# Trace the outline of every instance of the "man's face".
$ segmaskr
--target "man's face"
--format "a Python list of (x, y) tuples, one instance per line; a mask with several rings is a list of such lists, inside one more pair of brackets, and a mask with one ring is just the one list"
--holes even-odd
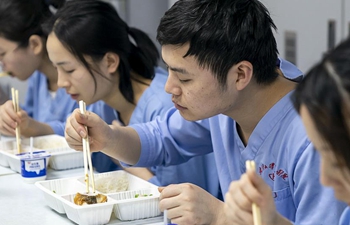
[(162, 46), (162, 56), (164, 61), (168, 68), (169, 76), (165, 88), (166, 92), (172, 95), (172, 100), (182, 116), (187, 120), (193, 121), (208, 118), (222, 113), (227, 114), (232, 107), (236, 98), (236, 93), (235, 88), (228, 84), (225, 90), (220, 86), (217, 80), (209, 69), (205, 68), (199, 66), (196, 59), (192, 56), (183, 57), (186, 53), (190, 45), (186, 44), (182, 46), (166, 45)]

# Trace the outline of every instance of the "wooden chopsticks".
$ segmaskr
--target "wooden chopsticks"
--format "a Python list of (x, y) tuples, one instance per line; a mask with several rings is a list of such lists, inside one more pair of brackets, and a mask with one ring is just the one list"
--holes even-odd
[(8, 76), (9, 74), (5, 72), (0, 72), (0, 77)]
[[(261, 214), (260, 208), (254, 203), (253, 202), (252, 207), (253, 217), (254, 225), (262, 225)], [(251, 170), (255, 171), (256, 170), (255, 163), (254, 161), (247, 160), (246, 163), (246, 171)]]
[[(89, 139), (88, 135), (87, 136), (86, 138), (83, 138), (83, 150), (84, 166), (85, 176), (86, 190), (88, 195), (90, 193), (89, 182), (90, 181), (88, 171), (90, 168), (90, 176), (92, 183), (93, 193), (95, 193), (95, 185), (93, 169), (91, 158), (90, 148)], [(80, 102), (79, 100), (79, 108), (81, 113), (84, 114), (86, 113), (86, 106), (85, 102), (81, 100)], [(85, 127), (87, 134), (88, 134), (88, 131), (87, 127), (85, 125)]]
[[(18, 111), (20, 111), (19, 105), (18, 94), (18, 90), (17, 90), (12, 87), (11, 89), (12, 99), (14, 110), (17, 114)], [(21, 143), (20, 132), (20, 128), (17, 123), (16, 128), (16, 135), (17, 151), (19, 155), (21, 152)]]

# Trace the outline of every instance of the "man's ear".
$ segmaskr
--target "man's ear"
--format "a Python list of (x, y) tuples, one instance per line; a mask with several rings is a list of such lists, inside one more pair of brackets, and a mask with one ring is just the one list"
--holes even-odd
[(104, 57), (104, 59), (107, 65), (107, 71), (111, 74), (115, 73), (117, 70), (119, 66), (120, 60), (119, 55), (115, 53), (111, 52), (107, 52)]
[(235, 65), (236, 81), (236, 86), (237, 90), (242, 90), (249, 84), (253, 77), (253, 67), (251, 63), (247, 61), (242, 61)]
[(44, 48), (45, 48), (43, 40), (40, 36), (36, 35), (32, 35), (29, 37), (28, 46), (28, 47), (30, 50), (34, 55), (38, 55), (42, 53)]

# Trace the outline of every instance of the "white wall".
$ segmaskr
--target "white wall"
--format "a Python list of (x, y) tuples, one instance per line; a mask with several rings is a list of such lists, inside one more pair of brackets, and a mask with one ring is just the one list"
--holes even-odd
[[(155, 44), (160, 52), (161, 49), (159, 44), (156, 40), (157, 29), (160, 22), (161, 17), (163, 16), (165, 12), (168, 8), (168, 2), (164, 0), (126, 0), (126, 21), (129, 26), (138, 28), (147, 33)], [(159, 65), (165, 68), (164, 62), (160, 58)]]
[(126, 5), (127, 11), (126, 20), (129, 25), (130, 26), (139, 28), (147, 33), (156, 44), (156, 36), (157, 28), (160, 22), (161, 17), (163, 16), (165, 12), (168, 8), (168, 4), (167, 1), (161, 0), (128, 0)]
[[(261, 0), (266, 6), (270, 12), (273, 19), (278, 28), (276, 36), (279, 51), (282, 57), (284, 57), (284, 35), (285, 31), (293, 31), (297, 32), (297, 65), (301, 70), (305, 72), (315, 63), (316, 63), (327, 50), (328, 36), (328, 20), (332, 19), (336, 21), (336, 39), (338, 44), (343, 38), (348, 37), (350, 17), (350, 0)], [(122, 18), (127, 21), (130, 26), (138, 27), (146, 32), (156, 44), (160, 50), (160, 46), (156, 41), (156, 30), (160, 19), (166, 10), (172, 6), (177, 0), (105, 0), (109, 1), (117, 7)], [(0, 79), (0, 85), (4, 85), (13, 86), (20, 90), (26, 90), (26, 84), (15, 79), (5, 78), (7, 79)], [(24, 100), (21, 95), (20, 100)]]
[[(281, 56), (284, 57), (284, 35), (285, 31), (290, 31), (297, 32), (297, 65), (302, 71), (307, 72), (311, 66), (321, 59), (322, 55), (328, 50), (328, 21), (331, 19), (336, 21), (336, 43), (338, 43), (349, 35), (350, 9), (350, 0), (268, 0), (260, 0), (269, 10), (278, 30), (275, 36), (278, 46), (279, 51)], [(178, 0), (168, 0), (169, 7)]]
[[(345, 23), (342, 31), (341, 27), (342, 15), (342, 0), (299, 0), (287, 1), (265, 0), (261, 0), (269, 10), (274, 21), (278, 29), (276, 36), (279, 51), (282, 57), (284, 57), (284, 31), (293, 31), (297, 32), (297, 65), (302, 71), (307, 72), (308, 69), (317, 62), (328, 49), (328, 22), (331, 18), (336, 21), (336, 43), (339, 43), (344, 37), (348, 35), (348, 22)], [(344, 12), (350, 12), (350, 0), (344, 0), (345, 4)], [(350, 16), (349, 13), (343, 17), (347, 21), (349, 21)], [(345, 36), (342, 37), (342, 32)]]
[(25, 81), (21, 81), (15, 78), (9, 77), (1, 77), (0, 80), (0, 88), (8, 95), (6, 96), (11, 98), (11, 88), (13, 87), (19, 91), (19, 100), (20, 104), (24, 103), (24, 101), (27, 89), (27, 82)]
[(169, 9), (177, 0), (168, 0)]

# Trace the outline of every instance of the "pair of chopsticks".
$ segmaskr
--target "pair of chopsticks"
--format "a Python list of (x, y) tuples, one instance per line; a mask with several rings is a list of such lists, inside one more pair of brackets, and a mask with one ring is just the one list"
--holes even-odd
[[(254, 225), (262, 225), (261, 214), (260, 208), (254, 203), (253, 202), (252, 207), (253, 217)], [(251, 170), (255, 171), (256, 170), (255, 163), (254, 161), (247, 160), (246, 163), (246, 171)]]
[[(18, 94), (18, 90), (17, 90), (12, 87), (11, 89), (12, 99), (14, 110), (16, 113), (20, 111), (19, 105)], [(17, 123), (16, 127), (16, 131), (15, 129), (16, 135), (16, 137), (17, 149), (19, 155), (21, 152), (21, 145), (20, 132), (20, 128)]]
[(9, 74), (5, 72), (0, 72), (0, 77), (8, 76)]
[[(83, 138), (83, 148), (84, 168), (85, 176), (86, 190), (88, 195), (90, 193), (89, 182), (90, 182), (88, 170), (90, 169), (90, 175), (92, 183), (93, 192), (91, 193), (95, 193), (95, 185), (93, 169), (91, 158), (90, 148), (89, 139), (88, 135), (87, 136), (86, 138)], [(85, 102), (81, 100), (80, 102), (79, 100), (79, 105), (80, 113), (85, 114), (86, 112), (86, 106)], [(88, 131), (87, 126), (85, 126), (85, 127), (87, 134), (88, 134)]]

